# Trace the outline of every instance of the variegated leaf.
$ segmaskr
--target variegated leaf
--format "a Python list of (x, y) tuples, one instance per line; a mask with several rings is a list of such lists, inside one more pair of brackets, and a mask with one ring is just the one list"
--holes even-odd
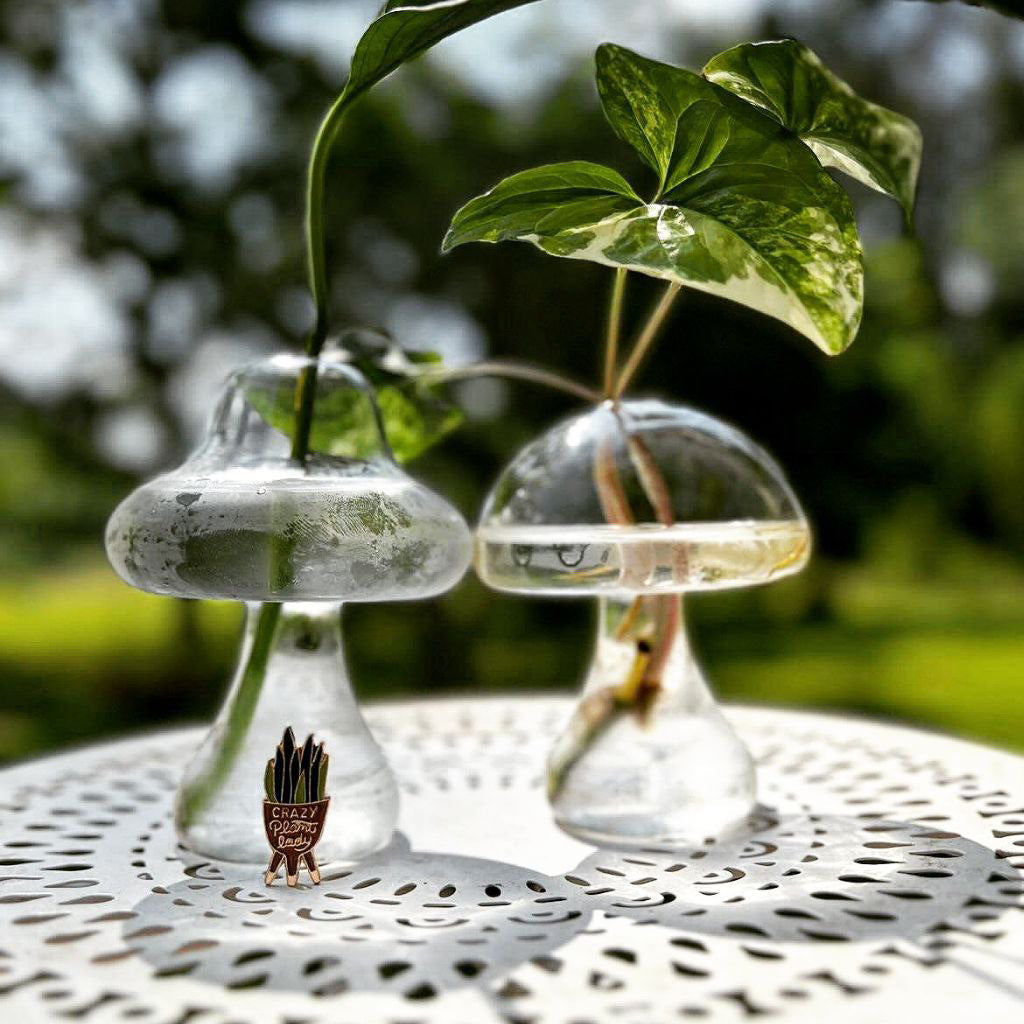
[(811, 50), (794, 39), (737, 45), (711, 59), (703, 70), (705, 78), (766, 111), (807, 143), (824, 165), (837, 168), (864, 183), (899, 200), (908, 219), (912, 213), (922, 150), (922, 136), (914, 121), (859, 96), (848, 85), (829, 70)]

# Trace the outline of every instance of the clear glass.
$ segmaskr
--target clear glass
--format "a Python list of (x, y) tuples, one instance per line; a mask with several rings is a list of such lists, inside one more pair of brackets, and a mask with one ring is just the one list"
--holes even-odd
[(502, 473), (486, 502), (476, 536), (475, 564), (482, 581), (499, 590), (542, 595), (597, 596), (600, 600), (598, 641), (581, 700), (549, 761), (549, 794), (557, 822), (569, 832), (594, 843), (645, 846), (697, 842), (759, 821), (752, 760), (718, 708), (689, 646), (683, 617), (682, 594), (766, 583), (802, 569), (810, 553), (810, 532), (805, 516), (780, 468), (764, 450), (736, 429), (704, 413), (653, 399), (601, 405), (563, 422), (523, 449)]
[[(449, 503), (404, 473), (393, 460), (373, 394), (363, 377), (340, 357), (279, 355), (240, 369), (229, 380), (204, 443), (182, 466), (139, 487), (118, 506), (107, 525), (106, 542), (110, 563), (127, 583), (150, 592), (186, 598), (236, 599), (250, 603), (248, 625), (234, 681), (220, 715), (188, 771), (177, 799), (177, 821), (183, 843), (204, 856), (254, 863), (268, 854), (261, 812), (264, 769), (288, 725), (301, 740), (311, 731), (331, 755), (330, 811), (318, 852), (321, 859), (361, 857), (388, 842), (397, 808), (394, 780), (360, 715), (342, 662), (337, 610), (342, 602), (418, 599), (439, 594), (459, 581), (469, 564), (472, 541), (465, 521)], [(300, 384), (316, 377), (307, 455), (300, 461), (291, 455), (300, 415)]]
[(246, 676), (262, 606), (249, 605), (245, 636), (237, 670), (225, 701), (213, 725), (184, 774), (175, 805), (175, 818), (180, 840), (191, 849), (217, 859), (250, 863), (267, 862), (270, 853), (263, 827), (263, 771), (289, 725), (300, 743), (311, 733), (331, 757), (326, 794), (332, 799), (316, 853), (317, 861), (358, 859), (388, 844), (398, 812), (398, 794), (392, 771), (361, 715), (344, 663), (340, 626), (340, 604), (327, 602), (284, 603), (276, 624), (266, 668), (266, 686)]
[(127, 583), (149, 592), (184, 597), (254, 601), (321, 600), (381, 601), (425, 597), (448, 590), (467, 570), (471, 543), (465, 520), (445, 500), (403, 472), (392, 459), (371, 390), (358, 372), (341, 362), (319, 361), (309, 457), (302, 464), (290, 457), (298, 378), (315, 363), (304, 356), (279, 355), (244, 368), (233, 375), (219, 404), (206, 441), (182, 466), (139, 487), (118, 506), (107, 524), (106, 543), (110, 563)]
[[(750, 825), (756, 812), (755, 772), (751, 756), (723, 716), (692, 653), (684, 623), (681, 595), (636, 598), (604, 597), (600, 600), (597, 644), (578, 708), (551, 751), (548, 763), (549, 794), (556, 822), (569, 833), (594, 844), (653, 846), (700, 842)], [(657, 688), (645, 694), (642, 668), (654, 658), (664, 659)]]

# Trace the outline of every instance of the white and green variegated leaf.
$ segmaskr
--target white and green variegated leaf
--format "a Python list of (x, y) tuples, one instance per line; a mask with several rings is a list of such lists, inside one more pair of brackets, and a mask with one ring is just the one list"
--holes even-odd
[(808, 338), (829, 354), (837, 354), (847, 348), (859, 324), (862, 284), (860, 265), (836, 249), (844, 244), (836, 227), (821, 209), (810, 206), (798, 211), (776, 208), (767, 211), (764, 203), (724, 194), (701, 209), (664, 203), (652, 204), (577, 231), (536, 242), (549, 254), (594, 261), (613, 267), (625, 267), (734, 301), (780, 320)]
[(603, 103), (617, 131), (640, 151), (660, 176), (657, 200), (645, 204), (616, 172), (590, 164), (562, 164), (517, 174), (457, 212), (446, 240), (446, 249), (465, 242), (515, 239), (531, 242), (549, 254), (633, 270), (727, 298), (785, 322), (832, 355), (848, 347), (859, 325), (863, 296), (862, 252), (850, 201), (806, 146), (772, 118), (696, 74), (654, 62), (618, 47), (603, 46), (599, 52), (598, 76)]
[[(680, 134), (680, 117), (695, 100), (689, 80), (679, 76), (677, 68), (652, 60), (645, 59), (625, 48), (605, 43), (596, 51), (597, 87), (606, 117), (616, 134), (634, 149), (659, 177), (659, 191), (665, 187)], [(697, 133), (688, 133), (689, 140), (698, 146), (701, 141)], [(714, 137), (707, 140), (713, 151)]]
[(704, 69), (704, 77), (767, 112), (806, 143), (824, 165), (837, 168), (865, 184), (900, 201), (908, 220), (912, 213), (922, 150), (921, 132), (909, 118), (859, 97), (845, 82), (829, 71), (812, 51), (794, 39), (737, 45), (711, 59)]
[(531, 240), (540, 245), (546, 239), (582, 230), (609, 217), (635, 209), (642, 201), (619, 172), (584, 160), (543, 166), (514, 175), (504, 180), (488, 193), (473, 200), (457, 213), (443, 243), (444, 252), (469, 241)]

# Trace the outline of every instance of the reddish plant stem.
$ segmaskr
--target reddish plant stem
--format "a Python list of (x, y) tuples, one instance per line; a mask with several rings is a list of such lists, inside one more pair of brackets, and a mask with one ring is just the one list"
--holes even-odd
[(635, 521), (629, 505), (615, 461), (614, 451), (610, 439), (604, 438), (599, 442), (593, 467), (594, 482), (605, 519), (610, 524), (624, 526), (632, 525)]
[[(663, 673), (681, 624), (678, 601), (675, 595), (650, 595), (638, 594), (628, 608), (616, 631), (616, 639), (624, 642), (631, 633), (635, 636), (636, 650), (628, 676), (616, 685), (610, 685), (585, 696), (581, 702), (577, 719), (582, 727), (576, 744), (559, 764), (552, 766), (548, 781), (549, 797), (555, 798), (572, 768), (620, 716), (634, 712), (642, 723), (648, 723), (661, 691)], [(612, 441), (606, 437), (598, 445), (593, 462), (593, 477), (604, 517), (611, 525), (628, 526), (636, 523), (616, 464)], [(674, 524), (674, 513), (669, 490), (662, 474), (645, 442), (629, 433), (616, 406), (614, 413), (626, 440), (627, 449), (642, 486), (660, 524), (667, 527)], [(635, 624), (646, 608), (654, 613), (638, 631)]]

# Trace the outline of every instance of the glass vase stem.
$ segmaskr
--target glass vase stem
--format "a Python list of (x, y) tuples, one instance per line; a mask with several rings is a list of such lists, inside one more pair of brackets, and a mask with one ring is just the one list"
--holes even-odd
[(361, 715), (343, 660), (339, 602), (289, 602), (249, 606), (246, 637), (235, 678), (218, 717), (186, 770), (175, 810), (180, 841), (191, 850), (212, 858), (249, 863), (260, 862), (268, 853), (262, 818), (265, 770), (288, 726), (300, 743), (309, 735), (323, 744), (332, 764), (326, 794), (331, 797), (331, 808), (318, 849), (320, 859), (355, 860), (388, 843), (397, 817), (397, 790), (391, 770)]
[(597, 647), (577, 710), (554, 747), (549, 762), (549, 794), (557, 822), (569, 832), (589, 842), (634, 845), (670, 845), (699, 841), (747, 825), (755, 808), (755, 783), (752, 759), (720, 711), (689, 646), (680, 595), (646, 596), (634, 602), (624, 595), (600, 600)]

